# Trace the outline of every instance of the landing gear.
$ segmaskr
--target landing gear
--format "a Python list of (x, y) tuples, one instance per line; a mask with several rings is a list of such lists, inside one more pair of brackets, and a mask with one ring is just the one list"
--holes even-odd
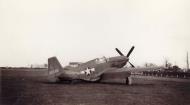
[(131, 85), (132, 84), (132, 80), (131, 77), (127, 77), (125, 82), (127, 86), (128, 85)]

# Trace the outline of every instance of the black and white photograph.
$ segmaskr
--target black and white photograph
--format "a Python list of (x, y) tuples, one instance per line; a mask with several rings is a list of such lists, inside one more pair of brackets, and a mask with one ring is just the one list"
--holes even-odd
[(0, 0), (0, 105), (190, 105), (190, 69), (189, 65), (190, 59), (190, 0)]

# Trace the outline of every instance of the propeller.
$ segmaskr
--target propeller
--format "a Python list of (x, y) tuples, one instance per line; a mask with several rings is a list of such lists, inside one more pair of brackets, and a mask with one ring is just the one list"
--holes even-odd
[[(135, 47), (133, 45), (126, 56), (128, 59), (134, 49)], [(115, 48), (116, 50), (120, 55), (120, 56), (124, 56), (124, 54), (117, 48)], [(132, 63), (128, 61), (132, 68), (133, 67), (134, 68), (135, 67)]]
[(132, 64), (132, 63), (128, 61), (130, 65), (134, 68), (136, 67)]
[(132, 46), (132, 47), (128, 53), (126, 57), (129, 57), (133, 50), (134, 50), (134, 46)]
[(115, 48), (118, 53), (122, 56), (124, 56), (122, 52), (121, 54), (121, 51), (117, 48)]

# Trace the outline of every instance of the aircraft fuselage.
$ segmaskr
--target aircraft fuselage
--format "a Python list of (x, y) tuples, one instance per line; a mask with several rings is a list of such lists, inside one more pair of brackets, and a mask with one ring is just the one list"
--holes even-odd
[[(121, 56), (116, 56), (118, 57), (102, 58), (98, 58), (88, 61), (85, 63), (80, 64), (78, 67), (62, 68), (64, 69), (62, 74), (59, 77), (59, 79), (64, 80), (72, 80), (80, 78), (83, 78), (78, 76), (80, 76), (80, 74), (85, 74), (84, 78), (88, 79), (86, 80), (90, 79), (91, 81), (95, 81), (99, 79), (99, 76), (94, 76), (96, 75), (100, 75), (97, 73), (102, 73), (100, 72), (108, 68), (122, 68), (127, 63), (128, 59), (128, 58)], [(97, 77), (98, 78), (93, 78), (93, 77)]]

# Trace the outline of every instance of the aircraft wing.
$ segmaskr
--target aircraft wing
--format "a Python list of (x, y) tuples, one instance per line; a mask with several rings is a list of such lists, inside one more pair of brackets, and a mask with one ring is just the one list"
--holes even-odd
[(100, 82), (107, 83), (122, 83), (131, 84), (131, 82), (129, 82), (129, 78), (131, 74), (131, 72), (129, 71), (127, 71), (122, 68), (113, 68), (103, 73), (101, 76)]
[(152, 70), (150, 71), (154, 70), (157, 70), (161, 68), (159, 67), (143, 68), (129, 68), (125, 67), (123, 68), (113, 68), (108, 70), (103, 73), (102, 73), (101, 77), (100, 82), (111, 83), (117, 83), (115, 82), (120, 83), (124, 83), (129, 84), (133, 83), (130, 81), (132, 81), (130, 77), (132, 75), (130, 74), (135, 74), (136, 71), (137, 73), (143, 71)]
[(129, 68), (125, 67), (123, 68), (112, 68), (108, 70), (103, 72), (101, 77), (103, 78), (107, 78), (108, 77), (113, 79), (114, 78), (126, 78), (130, 76), (132, 74), (134, 73), (132, 72), (139, 72), (146, 71), (150, 71), (162, 69), (161, 67), (151, 67), (147, 68), (149, 67), (143, 68)]

